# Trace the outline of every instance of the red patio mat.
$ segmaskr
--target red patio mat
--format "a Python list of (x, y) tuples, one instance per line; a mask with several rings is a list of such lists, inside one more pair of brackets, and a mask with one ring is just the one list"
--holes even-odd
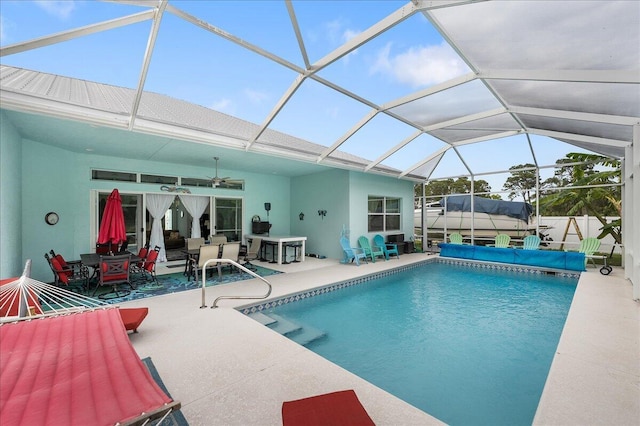
[(353, 390), (345, 390), (297, 400), (284, 402), (282, 406), (283, 426), (364, 426), (375, 425), (362, 405)]

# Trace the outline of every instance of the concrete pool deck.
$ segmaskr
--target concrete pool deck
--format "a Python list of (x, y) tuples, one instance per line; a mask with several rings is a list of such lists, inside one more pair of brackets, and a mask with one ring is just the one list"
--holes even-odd
[[(354, 389), (376, 425), (416, 425), (443, 424), (436, 419), (352, 374), (240, 313), (232, 308), (260, 301), (222, 300), (218, 309), (201, 308), (200, 289), (123, 303), (122, 307), (149, 306), (149, 314), (137, 333), (129, 336), (140, 357), (151, 357), (170, 393), (182, 403), (182, 412), (191, 425), (281, 425), (281, 402), (339, 390)], [(555, 425), (637, 424), (640, 414), (640, 337), (639, 304), (631, 299), (631, 285), (616, 268), (610, 276), (603, 276), (592, 268), (582, 274), (534, 422)], [(283, 265), (264, 265), (287, 273), (267, 277), (273, 286), (272, 298), (425, 260), (435, 256), (415, 253), (390, 260), (356, 266), (339, 264), (337, 260), (311, 258), (302, 263)], [(206, 302), (209, 307), (216, 296), (264, 294), (265, 286), (261, 281), (254, 279), (207, 288)]]

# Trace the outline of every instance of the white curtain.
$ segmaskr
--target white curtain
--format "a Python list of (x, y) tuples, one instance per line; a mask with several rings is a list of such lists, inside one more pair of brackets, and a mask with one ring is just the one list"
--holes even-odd
[(192, 218), (191, 238), (201, 238), (201, 230), (199, 220), (209, 203), (209, 197), (204, 196), (188, 195), (179, 194), (179, 197), (182, 203)]
[(175, 195), (155, 194), (147, 194), (146, 201), (147, 210), (148, 210), (153, 218), (152, 228), (149, 241), (151, 250), (158, 246), (161, 248), (156, 262), (166, 262), (167, 260), (161, 219), (172, 203), (175, 199)]

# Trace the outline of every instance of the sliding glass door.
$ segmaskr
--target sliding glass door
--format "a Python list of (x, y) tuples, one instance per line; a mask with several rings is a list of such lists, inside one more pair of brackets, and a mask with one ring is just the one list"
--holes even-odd
[(242, 233), (242, 209), (243, 203), (241, 198), (220, 198), (216, 197), (214, 200), (214, 223), (215, 235), (225, 235), (228, 241), (242, 241), (243, 236)]
[[(135, 253), (139, 248), (143, 241), (142, 230), (142, 219), (143, 215), (142, 208), (142, 194), (134, 194), (120, 193), (121, 198), (128, 244), (128, 250)], [(97, 220), (98, 230), (101, 223), (104, 210), (107, 200), (111, 192), (98, 192)]]

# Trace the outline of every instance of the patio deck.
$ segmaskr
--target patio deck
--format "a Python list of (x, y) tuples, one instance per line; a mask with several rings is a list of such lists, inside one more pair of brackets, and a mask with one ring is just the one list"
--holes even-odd
[[(353, 389), (377, 425), (416, 425), (441, 424), (438, 420), (300, 346), (233, 309), (248, 302), (223, 300), (218, 309), (200, 309), (200, 290), (194, 290), (125, 303), (120, 306), (149, 306), (149, 314), (137, 334), (131, 334), (131, 340), (141, 358), (150, 356), (173, 397), (182, 402), (182, 410), (190, 425), (281, 425), (281, 402), (338, 390)], [(533, 424), (578, 424), (585, 425), (608, 424), (636, 424), (640, 414), (640, 339), (639, 304), (631, 299), (631, 285), (621, 277), (619, 268), (606, 278), (591, 268), (581, 277), (535, 419)], [(302, 263), (281, 265), (278, 269), (287, 273), (269, 277), (275, 297), (423, 260), (430, 256), (426, 254), (410, 254), (388, 261), (356, 266), (339, 264), (337, 260), (312, 258)], [(224, 294), (262, 294), (265, 286), (258, 279), (207, 288), (207, 303), (209, 307), (216, 296)]]

